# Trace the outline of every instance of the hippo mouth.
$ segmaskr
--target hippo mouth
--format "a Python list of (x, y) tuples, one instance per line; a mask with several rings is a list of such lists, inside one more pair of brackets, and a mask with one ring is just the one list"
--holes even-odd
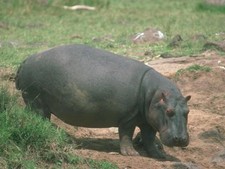
[(172, 134), (168, 130), (164, 130), (164, 131), (159, 132), (160, 139), (164, 145), (168, 146), (169, 147), (184, 147), (188, 146), (189, 142), (189, 136), (188, 134), (181, 136), (178, 137)]

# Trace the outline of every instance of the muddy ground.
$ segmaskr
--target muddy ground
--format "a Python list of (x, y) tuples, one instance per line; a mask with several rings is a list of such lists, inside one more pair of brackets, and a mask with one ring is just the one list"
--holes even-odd
[[(192, 57), (183, 57), (176, 59), (172, 58), (166, 59), (162, 59), (146, 63), (154, 68), (177, 83), (184, 95), (191, 95), (192, 97), (189, 103), (190, 111), (188, 122), (188, 126), (190, 135), (190, 143), (188, 147), (184, 148), (172, 148), (164, 147), (167, 153), (180, 159), (181, 162), (167, 161), (159, 161), (147, 157), (139, 156), (132, 157), (130, 156), (123, 156), (119, 154), (119, 146), (118, 133), (116, 128), (98, 129), (92, 129), (69, 126), (59, 120), (55, 117), (52, 118), (52, 121), (59, 126), (65, 128), (68, 133), (75, 139), (78, 145), (78, 148), (74, 150), (74, 153), (81, 156), (101, 160), (106, 160), (117, 164), (122, 169), (137, 169), (141, 168), (148, 169), (208, 169), (206, 168), (220, 169), (225, 168), (225, 91), (225, 58), (220, 56), (216, 53), (208, 51), (198, 56)], [(187, 67), (194, 64), (206, 65), (212, 68), (212, 71), (208, 72), (186, 72), (176, 76), (175, 74), (179, 69)]]

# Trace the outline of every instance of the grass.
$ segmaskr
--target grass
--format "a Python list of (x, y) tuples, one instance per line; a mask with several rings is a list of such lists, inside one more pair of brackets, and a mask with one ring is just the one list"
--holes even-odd
[[(46, 0), (46, 4), (41, 4), (37, 1), (25, 0), (14, 0), (4, 1), (2, 0), (0, 6), (0, 17), (2, 26), (0, 29), (1, 42), (0, 62), (2, 66), (6, 66), (17, 67), (28, 55), (62, 44), (80, 43), (101, 48), (123, 55), (128, 55), (134, 58), (138, 58), (142, 57), (145, 51), (152, 51), (155, 56), (159, 55), (166, 52), (175, 55), (190, 55), (202, 52), (202, 42), (192, 40), (192, 36), (196, 34), (203, 34), (210, 40), (218, 40), (221, 39), (214, 34), (225, 31), (221, 25), (225, 21), (224, 13), (215, 12), (199, 9), (199, 4), (203, 1), (199, 0), (182, 1), (174, 0), (167, 2), (161, 0), (143, 0), (142, 2), (125, 0), (121, 1), (117, 0), (112, 1), (106, 0), (91, 1), (86, 0), (68, 1), (56, 1)], [(152, 45), (146, 44), (138, 45), (132, 44), (130, 37), (135, 34), (144, 30), (149, 27), (158, 28), (167, 36), (166, 40), (159, 44)], [(63, 5), (72, 5), (75, 4), (86, 4), (98, 7), (96, 11), (69, 11), (62, 8)], [(180, 34), (184, 40), (179, 48), (171, 48), (167, 47), (168, 43), (176, 34)], [(110, 36), (112, 40), (104, 40), (105, 36)], [(93, 41), (94, 37), (101, 40)]]
[(113, 164), (103, 161), (97, 161), (89, 159), (86, 159), (73, 155), (72, 151), (76, 145), (63, 130), (55, 127), (48, 121), (43, 119), (30, 110), (25, 108), (21, 108), (16, 102), (17, 98), (9, 93), (6, 89), (2, 87), (0, 91), (0, 134), (0, 168), (49, 168), (50, 166), (56, 168), (60, 168), (65, 165), (69, 166), (73, 168), (80, 165), (87, 165), (91, 168), (112, 169), (118, 168)]
[(178, 76), (186, 72), (209, 72), (213, 70), (211, 68), (207, 66), (202, 66), (197, 64), (193, 64), (195, 65), (192, 65), (184, 69), (181, 69), (176, 72), (176, 76)]
[(197, 7), (198, 9), (199, 10), (211, 12), (214, 12), (225, 13), (225, 6), (223, 5), (212, 5), (202, 2), (203, 3), (199, 3)]

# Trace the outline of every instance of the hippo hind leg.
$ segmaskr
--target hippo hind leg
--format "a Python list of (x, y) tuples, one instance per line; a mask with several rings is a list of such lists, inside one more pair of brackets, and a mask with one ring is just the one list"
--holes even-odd
[(40, 115), (44, 118), (46, 118), (50, 120), (51, 114), (51, 112), (48, 107), (43, 101), (40, 94), (29, 94), (29, 93), (24, 91), (23, 93), (22, 91), (22, 96), (24, 101), (28, 107), (36, 113)]

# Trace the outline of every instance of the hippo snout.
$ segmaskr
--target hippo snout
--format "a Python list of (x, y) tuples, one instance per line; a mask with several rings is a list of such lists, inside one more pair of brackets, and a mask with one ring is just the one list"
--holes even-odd
[(189, 138), (188, 134), (185, 136), (180, 136), (182, 137), (174, 136), (172, 140), (173, 146), (182, 147), (186, 147), (189, 143)]
[(188, 133), (187, 133), (183, 135), (177, 136), (179, 135), (174, 135), (167, 131), (168, 132), (164, 132), (160, 133), (160, 138), (163, 144), (169, 147), (184, 147), (188, 146), (189, 142), (189, 137)]

